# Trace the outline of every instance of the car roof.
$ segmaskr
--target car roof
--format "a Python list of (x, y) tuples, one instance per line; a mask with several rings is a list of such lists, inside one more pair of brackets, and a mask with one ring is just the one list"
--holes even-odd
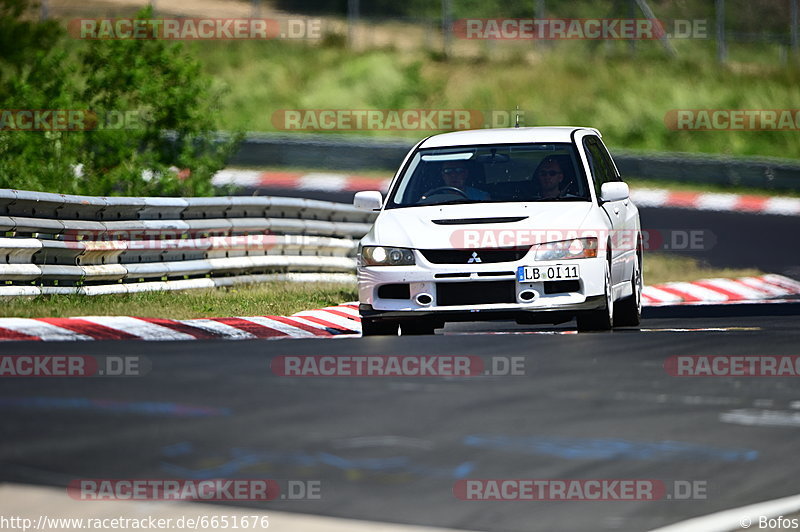
[(484, 129), (459, 131), (441, 134), (429, 137), (420, 144), (419, 148), (429, 148), (470, 145), (557, 142), (572, 142), (571, 134), (576, 131), (583, 130), (601, 136), (600, 132), (596, 129), (588, 127), (570, 126), (559, 126), (555, 127), (531, 127)]

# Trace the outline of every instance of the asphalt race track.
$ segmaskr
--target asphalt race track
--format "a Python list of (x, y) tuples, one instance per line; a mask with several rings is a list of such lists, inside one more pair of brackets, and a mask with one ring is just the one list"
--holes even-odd
[[(798, 355), (800, 303), (649, 309), (641, 328), (594, 334), (523, 334), (567, 332), (569, 326), (534, 328), (506, 323), (452, 326), (433, 337), (217, 342), (164, 342), (0, 343), (0, 355), (45, 354), (136, 355), (145, 357), (152, 369), (142, 377), (3, 379), (0, 394), (4, 433), (0, 447), (0, 481), (63, 486), (75, 478), (267, 478), (321, 481), (321, 499), (251, 504), (275, 510), (466, 529), (516, 531), (645, 530), (727, 508), (796, 494), (800, 392), (794, 379), (779, 377), (672, 377), (664, 370), (664, 362), (672, 355)], [(276, 376), (269, 367), (276, 355), (438, 355), (523, 356), (525, 375), (446, 378), (361, 377), (305, 378)], [(452, 492), (455, 481), (466, 478), (613, 479), (659, 479), (671, 490), (674, 480), (705, 483), (706, 500), (510, 502), (457, 500)]]

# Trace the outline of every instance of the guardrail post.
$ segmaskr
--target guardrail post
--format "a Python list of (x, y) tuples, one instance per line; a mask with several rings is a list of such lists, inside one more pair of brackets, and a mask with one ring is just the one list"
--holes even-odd
[(347, 25), (348, 23), (348, 45), (351, 49), (355, 49), (356, 45), (356, 38), (357, 26), (359, 19), (359, 10), (360, 12), (359, 0), (348, 0)]
[[(547, 15), (546, 6), (546, 0), (535, 0), (534, 11), (534, 15), (537, 20), (541, 20), (545, 19)], [(534, 44), (534, 46), (538, 46), (543, 49), (550, 48), (553, 43), (551, 41), (544, 39), (539, 40), (535, 39), (532, 41)]]
[(798, 0), (790, 0), (790, 9), (791, 13), (790, 17), (791, 21), (791, 46), (792, 52), (795, 58), (800, 57), (800, 46), (798, 34)]
[(445, 58), (450, 57), (451, 51), (452, 26), (451, 15), (451, 7), (450, 0), (442, 0), (441, 7), (443, 42), (443, 53)]
[(717, 57), (719, 64), (725, 64), (727, 57), (727, 51), (725, 29), (725, 0), (715, 0), (716, 20)]

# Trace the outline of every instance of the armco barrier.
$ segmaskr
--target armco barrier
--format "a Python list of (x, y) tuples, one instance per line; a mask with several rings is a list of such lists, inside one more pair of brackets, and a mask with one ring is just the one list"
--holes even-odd
[[(391, 140), (340, 135), (300, 134), (249, 134), (241, 144), (238, 152), (228, 164), (232, 166), (325, 168), (333, 170), (355, 170), (374, 169), (396, 171), (414, 140), (395, 139)], [(775, 158), (746, 158), (685, 153), (645, 153), (616, 149), (611, 145), (612, 155), (623, 176), (643, 179), (753, 187), (778, 190), (800, 190), (800, 161)]]
[(344, 204), (296, 198), (266, 197), (163, 198), (92, 197), (0, 189), (0, 281), (0, 295), (25, 295), (70, 293), (95, 294), (223, 286), (239, 283), (283, 279), (305, 281), (353, 281), (357, 240), (369, 230), (375, 215)]

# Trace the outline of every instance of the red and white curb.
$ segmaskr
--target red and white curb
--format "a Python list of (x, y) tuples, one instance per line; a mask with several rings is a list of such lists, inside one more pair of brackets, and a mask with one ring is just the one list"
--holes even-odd
[(310, 190), (318, 190), (334, 192), (342, 192), (368, 190), (376, 190), (387, 191), (391, 180), (385, 178), (331, 173), (309, 173), (227, 169), (219, 172), (212, 178), (212, 184), (216, 186), (233, 185), (251, 188), (264, 188)]
[(674, 282), (644, 287), (642, 294), (642, 302), (644, 306), (661, 306), (681, 304), (710, 304), (768, 300), (783, 297), (800, 295), (800, 283), (790, 278), (775, 274), (770, 274), (758, 277), (745, 277), (733, 279), (720, 278), (700, 280), (692, 282)]
[[(632, 190), (631, 195), (638, 207), (666, 207), (727, 212), (738, 212), (795, 216), (800, 214), (800, 198), (763, 196), (720, 193), (703, 193), (660, 189), (642, 188)], [(379, 190), (386, 192), (390, 183), (390, 179), (333, 173), (312, 173), (226, 169), (215, 174), (212, 182), (217, 186), (228, 185), (236, 185), (245, 187), (308, 190), (320, 190), (334, 192), (354, 192), (364, 190)]]
[(0, 340), (49, 341), (130, 340), (168, 341), (173, 340), (260, 339), (328, 337), (361, 334), (360, 320), (356, 303), (347, 303), (341, 305), (306, 311), (289, 316), (240, 317), (181, 320), (119, 316), (94, 316), (70, 318), (0, 318)]
[(704, 193), (658, 189), (643, 188), (631, 190), (631, 197), (638, 207), (662, 207), (681, 208), (707, 211), (752, 213), (795, 216), (800, 215), (800, 198), (747, 195), (720, 193)]
[[(269, 316), (191, 319), (182, 320), (120, 316), (88, 316), (72, 318), (0, 318), (0, 341), (55, 341), (132, 340), (167, 341), (173, 340), (262, 339), (339, 337), (361, 335), (361, 325), (356, 301), (339, 305), (300, 312), (291, 316)], [(710, 279), (691, 282), (680, 282), (646, 286), (642, 293), (644, 306), (690, 305), (764, 301), (800, 295), (800, 282), (780, 275), (771, 274), (758, 277), (746, 277), (735, 279)]]

